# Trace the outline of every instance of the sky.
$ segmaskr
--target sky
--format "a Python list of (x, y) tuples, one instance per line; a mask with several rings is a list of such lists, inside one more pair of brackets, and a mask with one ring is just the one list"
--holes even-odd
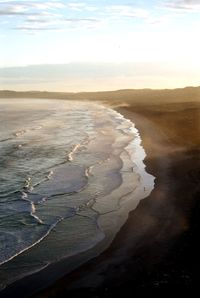
[(12, 1), (0, 1), (0, 89), (25, 90), (74, 91), (80, 91), (109, 90), (129, 88), (171, 88), (200, 85), (200, 41), (199, 37), (200, 27), (200, 0), (134, 0), (86, 0), (76, 1), (52, 0), (42, 1), (34, 0), (28, 1), (24, 0)]

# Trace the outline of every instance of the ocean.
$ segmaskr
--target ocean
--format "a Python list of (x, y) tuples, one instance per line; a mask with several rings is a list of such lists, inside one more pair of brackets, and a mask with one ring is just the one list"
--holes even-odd
[(66, 273), (79, 266), (87, 260), (99, 254), (109, 246), (117, 233), (126, 221), (130, 211), (136, 208), (141, 199), (148, 197), (154, 187), (154, 177), (146, 172), (143, 161), (146, 155), (142, 146), (140, 135), (133, 123), (112, 109), (99, 103), (89, 102), (37, 99), (0, 99), (0, 286), (1, 290), (14, 282), (32, 274), (41, 271), (58, 262), (64, 260), (66, 265)]

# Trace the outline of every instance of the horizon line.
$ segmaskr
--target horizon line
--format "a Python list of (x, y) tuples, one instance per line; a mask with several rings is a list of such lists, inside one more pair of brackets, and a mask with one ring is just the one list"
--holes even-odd
[(155, 91), (174, 90), (176, 90), (192, 88), (200, 88), (200, 85), (196, 86), (189, 86), (173, 88), (144, 88), (128, 88), (122, 89), (108, 90), (104, 90), (86, 91), (57, 91), (39, 90), (24, 90), (19, 91), (7, 89), (0, 89), (0, 93), (5, 92), (24, 93), (58, 93), (62, 94), (66, 93), (70, 94), (89, 93), (99, 93), (110, 92), (129, 91), (137, 91), (144, 90)]

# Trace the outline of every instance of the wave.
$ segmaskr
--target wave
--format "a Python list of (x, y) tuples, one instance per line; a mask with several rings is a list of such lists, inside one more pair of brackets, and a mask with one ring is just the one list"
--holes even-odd
[[(1, 143), (13, 140), (13, 139), (18, 138), (29, 132), (39, 130), (40, 130), (44, 127), (41, 125), (39, 126), (33, 127), (20, 129), (11, 133), (11, 136), (7, 137), (3, 139), (0, 139), (0, 143)], [(20, 143), (19, 147), (21, 145)]]
[(30, 245), (25, 247), (21, 250), (4, 260), (2, 261), (0, 261), (0, 265), (2, 265), (12, 260), (24, 252), (30, 249), (41, 242), (44, 238), (45, 239), (54, 227), (62, 220), (64, 219), (62, 218), (61, 217), (58, 221), (53, 224), (43, 236), (36, 241)]
[[(19, 278), (33, 272), (33, 267), (43, 268), (45, 262), (49, 264), (64, 258), (75, 257), (79, 252), (83, 252), (87, 259), (92, 255), (101, 253), (111, 242), (128, 217), (129, 212), (135, 208), (141, 199), (148, 196), (154, 186), (154, 177), (146, 173), (144, 164), (145, 152), (141, 145), (141, 139), (139, 133), (132, 122), (113, 110), (98, 104), (84, 103), (73, 103), (68, 113), (66, 108), (52, 113), (49, 122), (35, 125), (34, 138), (39, 138), (36, 150), (33, 140), (29, 144), (29, 150), (22, 147), (16, 155), (16, 160), (24, 159), (23, 154), (27, 154), (27, 166), (31, 164), (31, 168), (27, 168), (26, 176), (21, 178), (19, 186), (15, 191), (0, 198), (3, 209), (2, 214), (10, 216), (11, 226), (15, 224), (15, 233), (18, 238), (11, 243), (9, 251), (2, 252), (0, 275), (4, 284), (8, 284)], [(29, 136), (28, 129), (15, 137)], [(16, 267), (18, 263), (22, 264), (23, 270), (20, 274)], [(8, 234), (8, 224), (4, 216), (5, 224), (4, 232)], [(27, 257), (30, 262), (30, 267), (24, 266)], [(54, 101), (57, 109), (59, 101)], [(20, 245), (17, 246), (15, 241), (20, 241)], [(37, 265), (39, 257), (41, 264)], [(73, 265), (72, 267), (77, 266), (75, 261)], [(93, 252), (89, 251), (93, 246)], [(61, 105), (66, 105), (62, 101)], [(24, 165), (20, 165), (23, 170)]]
[[(146, 156), (144, 150), (140, 145), (141, 139), (138, 132), (134, 126), (131, 122), (126, 122), (132, 125), (128, 129), (129, 132), (134, 133), (134, 139), (125, 147), (125, 151), (122, 152), (121, 157), (123, 161), (123, 167), (121, 171), (123, 181), (119, 187), (115, 189), (112, 193), (100, 198), (96, 200), (92, 207), (95, 210), (99, 213), (98, 222), (100, 228), (105, 234), (105, 247), (108, 247), (111, 242), (121, 227), (126, 221), (128, 217), (129, 212), (137, 207), (140, 201), (149, 195), (154, 187), (154, 179), (156, 178), (149, 174), (145, 170), (145, 165), (143, 164), (143, 160)], [(132, 166), (130, 169), (130, 162), (127, 166), (124, 158), (125, 152), (131, 157), (132, 162)], [(124, 118), (118, 114), (118, 117)]]
[(73, 156), (76, 151), (80, 148), (81, 144), (78, 144), (74, 145), (74, 146), (70, 152), (68, 153), (67, 158), (68, 161), (73, 161)]
[(10, 137), (3, 139), (0, 140), (0, 144), (1, 143), (12, 140), (12, 138)]

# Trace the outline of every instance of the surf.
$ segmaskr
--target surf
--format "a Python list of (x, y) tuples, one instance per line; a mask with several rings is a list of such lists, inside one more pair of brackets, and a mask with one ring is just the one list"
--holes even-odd
[[(70, 263), (69, 268), (73, 269), (80, 263), (79, 253), (84, 252), (83, 262), (95, 255), (99, 254), (109, 246), (117, 233), (126, 221), (130, 211), (136, 208), (140, 200), (148, 196), (154, 187), (154, 177), (146, 172), (144, 163), (145, 153), (141, 145), (141, 139), (139, 133), (132, 122), (113, 110), (98, 103), (71, 101), (47, 100), (33, 100), (27, 99), (26, 103), (15, 100), (13, 105), (4, 103), (0, 113), (9, 124), (7, 128), (7, 142), (0, 142), (0, 158), (6, 162), (8, 168), (4, 168), (0, 177), (3, 181), (0, 202), (0, 208), (2, 240), (1, 253), (0, 277), (2, 281), (2, 288), (22, 277), (43, 269), (56, 262), (63, 260)], [(17, 104), (15, 116), (10, 111)], [(74, 260), (73, 265), (70, 260), (72, 255)], [(10, 134), (14, 137), (9, 140)], [(18, 144), (23, 144), (19, 149)], [(6, 130), (2, 133), (6, 136)], [(76, 263), (76, 255), (79, 261)], [(16, 131), (21, 133), (16, 135)]]

